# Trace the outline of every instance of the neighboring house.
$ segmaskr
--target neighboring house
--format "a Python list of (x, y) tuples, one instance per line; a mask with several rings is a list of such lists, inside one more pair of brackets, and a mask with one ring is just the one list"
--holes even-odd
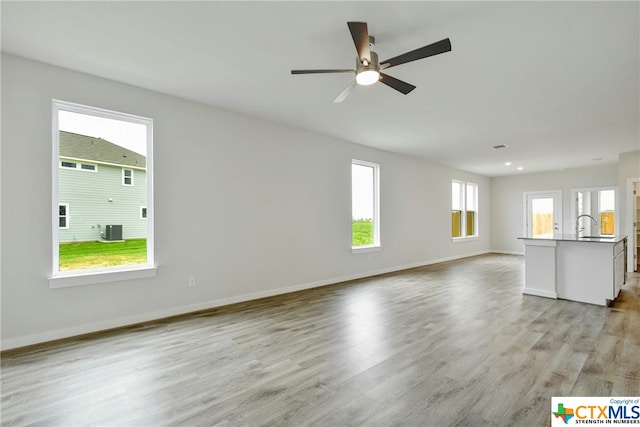
[(106, 140), (68, 132), (60, 131), (59, 140), (59, 242), (86, 241), (104, 240), (107, 225), (122, 225), (122, 239), (146, 238), (147, 223), (146, 157)]

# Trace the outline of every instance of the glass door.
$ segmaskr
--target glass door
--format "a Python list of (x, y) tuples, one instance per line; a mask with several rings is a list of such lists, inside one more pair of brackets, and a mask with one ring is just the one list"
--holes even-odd
[(562, 216), (561, 191), (537, 193), (525, 193), (526, 210), (525, 219), (527, 237), (552, 237), (554, 233), (561, 233)]

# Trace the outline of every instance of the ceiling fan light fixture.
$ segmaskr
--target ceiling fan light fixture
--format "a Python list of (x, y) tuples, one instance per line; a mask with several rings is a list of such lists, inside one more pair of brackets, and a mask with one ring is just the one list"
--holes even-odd
[(360, 85), (371, 85), (377, 82), (380, 77), (380, 73), (376, 70), (364, 70), (359, 72), (356, 76), (356, 82)]

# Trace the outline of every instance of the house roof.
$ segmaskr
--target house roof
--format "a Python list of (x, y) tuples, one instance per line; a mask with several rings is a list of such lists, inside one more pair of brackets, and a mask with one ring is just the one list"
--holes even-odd
[(103, 139), (64, 131), (60, 131), (59, 142), (59, 149), (60, 157), (88, 160), (89, 161), (100, 162), (142, 168), (146, 168), (146, 157), (142, 155), (111, 142)]

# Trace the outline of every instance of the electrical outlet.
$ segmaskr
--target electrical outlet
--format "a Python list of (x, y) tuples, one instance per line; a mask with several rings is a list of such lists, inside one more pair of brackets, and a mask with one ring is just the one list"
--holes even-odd
[(194, 276), (190, 276), (188, 279), (188, 287), (195, 287), (196, 285), (196, 277)]

